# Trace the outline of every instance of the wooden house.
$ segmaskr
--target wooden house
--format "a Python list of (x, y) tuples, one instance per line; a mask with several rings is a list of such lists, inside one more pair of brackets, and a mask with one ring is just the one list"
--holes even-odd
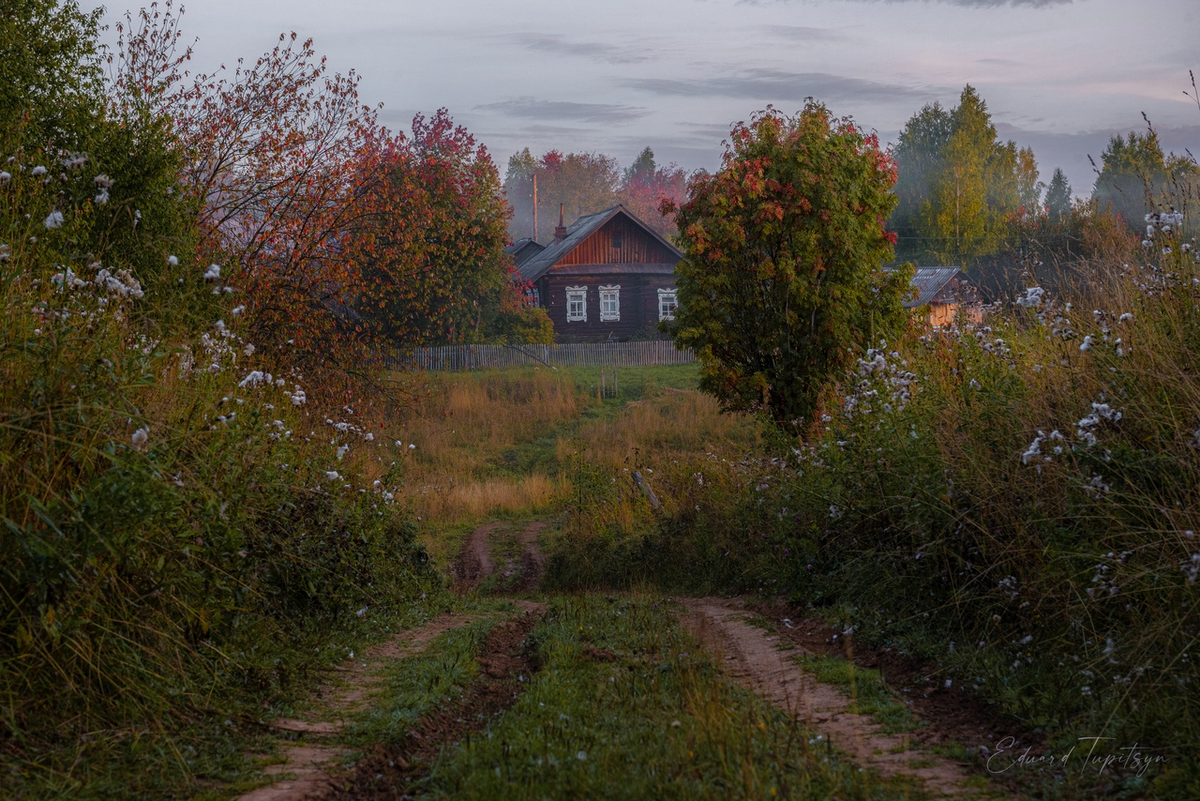
[(561, 216), (553, 242), (535, 253), (530, 245), (514, 244), (514, 259), (522, 279), (531, 284), (535, 303), (547, 310), (559, 342), (627, 340), (635, 336), (652, 333), (659, 320), (672, 319), (677, 305), (675, 269), (683, 254), (621, 205), (616, 206), (578, 219), (568, 228), (563, 226)]
[(978, 322), (982, 314), (978, 294), (961, 269), (957, 267), (921, 267), (916, 269), (912, 284), (912, 296), (904, 302), (905, 307), (912, 309), (932, 328), (940, 328), (953, 324), (960, 314), (967, 314), (969, 321)]

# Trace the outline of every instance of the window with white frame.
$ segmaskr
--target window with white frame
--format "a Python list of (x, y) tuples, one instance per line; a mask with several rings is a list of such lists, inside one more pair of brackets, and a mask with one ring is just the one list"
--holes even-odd
[(586, 322), (587, 318), (586, 299), (587, 287), (566, 287), (567, 311), (567, 322), (574, 322), (579, 321)]
[(620, 285), (599, 286), (599, 296), (601, 321), (619, 321), (620, 317), (619, 296)]
[(677, 298), (676, 289), (672, 288), (667, 289), (662, 288), (658, 289), (659, 309), (659, 320), (673, 320), (678, 305)]

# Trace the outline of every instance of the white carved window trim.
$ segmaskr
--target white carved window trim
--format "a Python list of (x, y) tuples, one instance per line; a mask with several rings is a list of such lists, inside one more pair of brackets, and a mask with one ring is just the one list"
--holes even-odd
[[(566, 299), (566, 310), (567, 322), (587, 322), (587, 286), (581, 286), (579, 287), (565, 287)], [(579, 306), (578, 311), (573, 310), (573, 303), (578, 302)]]
[(619, 285), (599, 286), (599, 299), (600, 317), (601, 321), (619, 321), (620, 317)]
[[(659, 314), (659, 320), (673, 320), (675, 315), (675, 311), (678, 307), (677, 293), (677, 289), (673, 288), (658, 288)], [(668, 309), (667, 303), (671, 304)]]

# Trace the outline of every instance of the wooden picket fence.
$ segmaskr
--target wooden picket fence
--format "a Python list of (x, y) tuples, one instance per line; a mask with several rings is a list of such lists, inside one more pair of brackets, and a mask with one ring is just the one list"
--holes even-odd
[(676, 348), (672, 341), (638, 341), (613, 343), (585, 343), (542, 345), (459, 345), (420, 348), (415, 350), (410, 357), (389, 359), (390, 367), (440, 371), (454, 371), (524, 366), (633, 366), (679, 364), (694, 362), (696, 357), (691, 350)]

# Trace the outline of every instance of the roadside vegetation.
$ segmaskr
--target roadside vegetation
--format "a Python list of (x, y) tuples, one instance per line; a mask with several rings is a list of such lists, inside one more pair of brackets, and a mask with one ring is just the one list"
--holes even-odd
[[(18, 0), (0, 24), (0, 293), (5, 311), (0, 330), (0, 796), (189, 795), (237, 778), (263, 718), (299, 699), (360, 644), (422, 621), (444, 604), (443, 581), (416, 542), (415, 521), (395, 502), (393, 474), (405, 455), (381, 410), (409, 390), (405, 382), (384, 383), (367, 359), (373, 342), (331, 287), (351, 288), (356, 275), (344, 262), (336, 285), (321, 258), (345, 231), (322, 213), (348, 209), (347, 182), (306, 168), (323, 158), (335, 172), (379, 142), (370, 116), (354, 103), (354, 80), (321, 78), (308, 45), (283, 45), (227, 81), (181, 88), (186, 53), (175, 48), (180, 34), (169, 4), (126, 19), (111, 63), (97, 43), (100, 17), (51, 0)], [(276, 192), (267, 213), (260, 182), (215, 149), (235, 141), (258, 143), (247, 159), (272, 172)], [(225, 112), (249, 96), (278, 103), (267, 131), (250, 117)], [(420, 304), (408, 307), (427, 327), (457, 324)], [(215, 172), (223, 175), (220, 210), (211, 194)], [(473, 150), (468, 159), (487, 178), (487, 166)]]
[(1147, 217), (1145, 237), (1114, 259), (1083, 264), (1052, 293), (1033, 275), (1019, 297), (991, 308), (982, 323), (935, 332), (916, 327), (892, 342), (879, 342), (823, 389), (820, 414), (804, 440), (766, 433), (765, 449), (744, 460), (700, 459), (675, 474), (693, 472), (692, 480), (658, 489), (670, 502), (630, 524), (594, 514), (598, 527), (575, 529), (568, 522), (548, 580), (569, 587), (644, 585), (697, 593), (720, 591), (782, 595), (873, 642), (933, 660), (948, 679), (977, 687), (984, 696), (1049, 737), (1051, 751), (1062, 755), (1082, 737), (1106, 737), (1114, 748), (1137, 745), (1152, 763), (1130, 763), (1065, 778), (1048, 769), (1047, 778), (1098, 791), (1188, 798), (1196, 789), (1195, 743), (1200, 739), (1200, 710), (1196, 705), (1200, 546), (1197, 542), (1197, 351), (1199, 266), (1192, 237), (1194, 199), (1182, 198)]
[[(549, 318), (524, 300), (502, 249), (509, 214), (489, 154), (443, 110), (414, 118), (411, 136), (388, 132), (357, 98), (357, 76), (329, 76), (309, 43), (285, 38), (252, 67), (190, 79), (171, 3), (125, 19), (112, 63), (97, 43), (99, 16), (55, 0), (18, 0), (0, 30), (0, 576), (0, 795), (227, 795), (249, 784), (250, 755), (279, 747), (268, 723), (294, 710), (353, 653), (453, 608), (472, 619), (397, 660), (340, 744), (390, 748), (486, 684), (482, 726), (445, 727), (415, 788), (444, 796), (493, 797), (518, 787), (527, 795), (695, 796), (919, 797), (919, 787), (862, 769), (766, 700), (738, 686), (679, 624), (670, 593), (780, 596), (861, 641), (925, 660), (939, 680), (971, 688), (1063, 754), (1083, 737), (1104, 738), (1105, 758), (1136, 746), (1144, 762), (1035, 769), (1038, 792), (1189, 798), (1200, 795), (1200, 539), (1200, 294), (1194, 160), (1163, 156), (1151, 134), (1110, 142), (1095, 198), (1073, 207), (1060, 173), (1043, 215), (1033, 155), (997, 143), (982, 101), (969, 86), (953, 113), (930, 107), (910, 123), (900, 156), (925, 142), (928, 171), (899, 198), (913, 237), (949, 242), (921, 253), (984, 267), (1005, 248), (1028, 259), (980, 322), (934, 331), (906, 319), (898, 306), (908, 273), (875, 270), (895, 254), (885, 224), (897, 167), (874, 139), (814, 102), (796, 120), (767, 112), (739, 129), (723, 172), (691, 181), (645, 152), (620, 184), (631, 203), (676, 197), (689, 253), (676, 337), (698, 348), (702, 364), (622, 369), (612, 372), (542, 368), (415, 377), (383, 372), (381, 354), (430, 342), (545, 341)], [(916, 724), (878, 675), (811, 653), (800, 662), (896, 730)], [(615, 162), (524, 153), (509, 165), (511, 186), (595, 170), (618, 192)], [(446, 590), (467, 535), (487, 522), (483, 554), (505, 564), (459, 598)], [(946, 219), (947, 176), (961, 166), (991, 177), (971, 185), (978, 219)], [(830, 147), (815, 170), (774, 146)], [(787, 169), (757, 187), (739, 156)], [(842, 196), (837, 172), (860, 177), (861, 198)], [(743, 191), (744, 219), (725, 216), (727, 193)], [(1145, 204), (1130, 200), (1134, 178), (1145, 174)], [(823, 242), (831, 216), (845, 235)], [(731, 308), (745, 326), (721, 328)]]

